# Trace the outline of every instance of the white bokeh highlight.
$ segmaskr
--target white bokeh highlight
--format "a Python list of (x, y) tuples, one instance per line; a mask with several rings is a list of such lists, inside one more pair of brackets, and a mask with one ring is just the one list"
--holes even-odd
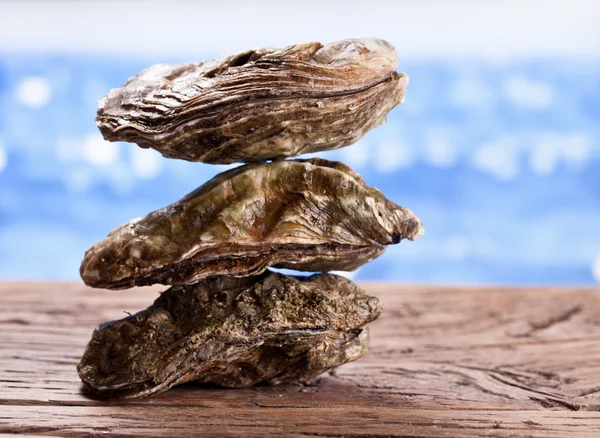
[(456, 164), (458, 157), (458, 152), (455, 146), (447, 137), (441, 133), (435, 133), (429, 135), (425, 143), (424, 149), (425, 157), (424, 155), (425, 162), (432, 166), (445, 169), (453, 166)]
[[(334, 274), (348, 279), (352, 281), (356, 279), (357, 276), (360, 269), (359, 267), (358, 269), (357, 269), (353, 271), (329, 271), (330, 274)], [(291, 275), (296, 275), (295, 273)]]
[(481, 171), (489, 174), (500, 180), (513, 180), (518, 176), (520, 169), (519, 162), (520, 154), (515, 140), (511, 138), (500, 138), (493, 141), (479, 146), (475, 151), (472, 158), (472, 162), (475, 168)]
[(56, 154), (57, 158), (60, 163), (67, 164), (76, 162), (82, 158), (83, 149), (82, 146), (82, 142), (80, 139), (67, 137), (62, 137), (57, 140), (56, 145)]
[(557, 171), (560, 165), (565, 165), (570, 171), (578, 171), (582, 170), (592, 157), (593, 151), (592, 141), (590, 137), (584, 134), (576, 132), (566, 133), (548, 131), (538, 133), (532, 137), (529, 153), (529, 164), (531, 171), (535, 174), (542, 176), (547, 176)]
[(517, 106), (535, 109), (543, 109), (548, 108), (553, 104), (554, 96), (554, 90), (552, 86), (543, 82), (531, 80), (523, 76), (512, 76), (506, 80), (504, 86), (505, 96), (510, 102)]
[(400, 140), (383, 142), (377, 145), (372, 158), (374, 167), (377, 171), (385, 174), (390, 173), (402, 168), (407, 168), (411, 166), (415, 163), (416, 159), (415, 151), (408, 146), (404, 141)]
[(82, 145), (82, 154), (84, 159), (94, 166), (99, 167), (107, 167), (115, 164), (119, 160), (120, 148), (119, 143), (114, 143), (104, 140), (100, 134), (89, 134), (83, 138)]
[(589, 161), (592, 150), (592, 141), (588, 136), (581, 134), (572, 134), (563, 139), (562, 148), (563, 146), (563, 156), (567, 164), (575, 168), (581, 168)]
[(129, 145), (131, 148), (130, 157), (131, 155), (131, 163), (134, 174), (141, 179), (152, 179), (159, 175), (162, 170), (162, 167), (164, 158), (157, 151), (150, 149), (144, 149), (133, 145)]
[(64, 182), (67, 188), (70, 192), (77, 193), (85, 193), (92, 187), (93, 183), (93, 179), (91, 174), (88, 169), (82, 168), (75, 168), (66, 173), (64, 178)]
[(552, 174), (556, 169), (558, 165), (560, 157), (559, 151), (554, 147), (542, 144), (534, 144), (530, 152), (529, 161), (531, 170), (535, 175), (544, 176)]
[(364, 140), (360, 140), (354, 144), (350, 147), (346, 147), (341, 149), (341, 160), (347, 164), (352, 167), (364, 167), (368, 164), (369, 156), (369, 147)]
[(0, 173), (6, 168), (8, 159), (7, 158), (7, 154), (1, 144), (0, 145)]
[(36, 76), (30, 76), (22, 79), (16, 86), (16, 96), (18, 101), (23, 105), (30, 108), (37, 109), (43, 108), (45, 106), (49, 103), (52, 97), (52, 88), (48, 80), (42, 77)]
[(484, 108), (489, 106), (493, 103), (495, 91), (478, 78), (473, 78), (465, 77), (458, 80), (451, 89), (450, 96), (453, 102), (459, 107), (467, 107)]
[(595, 258), (592, 264), (592, 274), (594, 278), (594, 280), (598, 283), (600, 283), (600, 253), (598, 253), (598, 254)]

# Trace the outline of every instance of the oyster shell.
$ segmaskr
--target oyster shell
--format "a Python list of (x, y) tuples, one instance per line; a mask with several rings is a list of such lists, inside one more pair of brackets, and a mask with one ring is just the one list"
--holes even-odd
[(423, 225), (411, 211), (386, 199), (380, 191), (366, 185), (362, 178), (346, 165), (321, 159), (276, 161), (264, 164), (248, 164), (222, 173), (175, 203), (115, 229), (105, 239), (87, 250), (79, 273), (88, 286), (121, 289), (137, 285), (164, 284), (189, 284), (214, 275), (245, 276), (258, 275), (270, 266), (317, 272), (333, 270), (352, 270), (382, 254), (386, 245), (398, 243), (402, 239), (414, 240), (423, 234)]
[(130, 141), (142, 147), (155, 149), (166, 157), (211, 163), (256, 162), (342, 147), (354, 143), (371, 129), (383, 123), (388, 112), (404, 100), (408, 76), (395, 72), (397, 57), (395, 49), (383, 39), (344, 39), (324, 46), (317, 42), (295, 45), (282, 49), (260, 49), (247, 51), (213, 61), (175, 65), (159, 64), (146, 69), (119, 88), (111, 90), (100, 102), (96, 121), (105, 139), (112, 141)]
[(81, 379), (91, 391), (101, 396), (133, 398), (163, 392), (175, 385), (189, 381), (208, 382), (230, 387), (244, 387), (263, 382), (276, 383), (319, 375), (329, 369), (359, 358), (368, 348), (368, 332), (364, 325), (377, 318), (381, 311), (379, 300), (367, 295), (352, 282), (336, 275), (322, 274), (305, 277), (294, 277), (265, 271), (261, 276), (244, 278), (214, 277), (193, 285), (175, 286), (164, 292), (151, 307), (132, 316), (100, 325), (95, 331), (77, 368)]

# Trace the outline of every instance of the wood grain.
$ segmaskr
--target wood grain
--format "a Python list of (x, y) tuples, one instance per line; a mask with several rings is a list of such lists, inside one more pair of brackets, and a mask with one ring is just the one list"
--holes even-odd
[(30, 283), (0, 282), (0, 433), (79, 436), (112, 433), (119, 435), (175, 436), (201, 434), (212, 436), (481, 437), (600, 437), (600, 288), (549, 288), (527, 289), (404, 286), (385, 284), (362, 285), (383, 301), (384, 313), (372, 326), (371, 350), (364, 358), (304, 384), (259, 387), (243, 390), (223, 389), (189, 383), (154, 398), (115, 403), (100, 402), (83, 395), (75, 367), (95, 325), (144, 308), (154, 300), (160, 287), (116, 292), (90, 289), (75, 283)]

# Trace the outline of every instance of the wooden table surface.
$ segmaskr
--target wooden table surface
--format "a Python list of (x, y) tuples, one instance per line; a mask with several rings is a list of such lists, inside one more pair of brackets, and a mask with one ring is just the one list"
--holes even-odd
[(156, 397), (125, 402), (101, 402), (85, 397), (75, 367), (96, 324), (125, 316), (123, 311), (134, 312), (150, 305), (160, 288), (148, 288), (126, 291), (93, 290), (74, 283), (33, 283), (0, 282), (0, 433), (24, 433), (34, 435), (79, 435), (102, 434), (171, 436), (201, 434), (216, 436), (427, 437), (600, 437), (600, 288), (557, 288), (524, 289), (405, 286), (386, 284), (368, 284), (363, 287), (383, 301), (384, 313), (371, 327), (371, 350), (362, 359), (306, 383), (237, 390), (186, 384)]

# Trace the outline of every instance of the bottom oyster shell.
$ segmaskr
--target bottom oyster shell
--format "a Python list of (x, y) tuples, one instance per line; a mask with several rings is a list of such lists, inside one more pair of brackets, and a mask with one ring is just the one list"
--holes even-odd
[(213, 277), (192, 285), (174, 286), (163, 293), (150, 308), (121, 320), (105, 323), (97, 327), (77, 368), (81, 379), (91, 391), (101, 396), (132, 398), (164, 392), (174, 385), (190, 381), (208, 382), (230, 387), (245, 387), (264, 382), (276, 383), (316, 376), (327, 370), (358, 358), (367, 351), (369, 338), (366, 324), (379, 316), (381, 309), (378, 299), (367, 295), (350, 280), (331, 274), (320, 274), (307, 277), (296, 277), (267, 272), (259, 276), (241, 278)]

